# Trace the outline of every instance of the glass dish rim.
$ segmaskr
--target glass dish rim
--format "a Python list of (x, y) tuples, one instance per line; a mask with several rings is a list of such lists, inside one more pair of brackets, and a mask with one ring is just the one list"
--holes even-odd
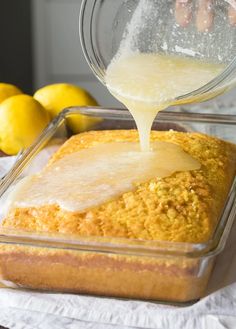
[[(210, 257), (220, 253), (224, 247), (236, 214), (236, 178), (227, 197), (226, 204), (212, 238), (203, 243), (194, 243), (159, 241), (151, 241), (114, 238), (115, 237), (105, 238), (94, 237), (90, 238), (76, 237), (71, 237), (61, 234), (50, 234), (43, 232), (36, 233), (11, 230), (3, 228), (0, 229), (0, 243), (24, 245), (39, 247), (47, 247), (61, 249), (82, 251), (80, 250), (107, 253), (122, 253), (139, 256), (148, 256), (157, 257), (161, 255), (176, 256), (181, 256), (193, 258), (204, 256)], [(33, 144), (23, 152), (12, 168), (0, 182), (0, 198), (4, 194), (34, 157), (54, 135), (58, 129), (64, 122), (68, 116), (75, 114), (85, 114), (89, 116), (103, 118), (107, 120), (130, 120), (132, 117), (128, 111), (124, 109), (116, 109), (96, 107), (70, 107), (62, 111), (45, 129)], [(155, 122), (177, 122), (207, 123), (223, 125), (236, 125), (236, 115), (207, 114), (188, 112), (180, 112), (162, 111), (156, 118)], [(102, 240), (94, 242), (93, 239)]]

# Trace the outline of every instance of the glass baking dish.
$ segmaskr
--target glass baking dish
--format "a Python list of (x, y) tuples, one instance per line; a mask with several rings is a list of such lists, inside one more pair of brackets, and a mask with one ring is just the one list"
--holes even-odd
[[(204, 243), (189, 243), (135, 240), (122, 238), (93, 237), (87, 238), (57, 234), (49, 234), (11, 230), (0, 227), (0, 282), (5, 287), (37, 289), (42, 290), (80, 293), (127, 298), (155, 300), (169, 302), (179, 302), (183, 303), (195, 301), (204, 295), (216, 257), (224, 248), (236, 214), (236, 184), (235, 179), (226, 201), (221, 217), (211, 239)], [(8, 194), (18, 180), (28, 174), (40, 157), (40, 152), (56, 138), (67, 138), (71, 135), (63, 128), (66, 118), (79, 113), (102, 118), (93, 130), (122, 129), (128, 129), (135, 128), (134, 123), (128, 111), (115, 109), (73, 107), (65, 110), (51, 122), (34, 144), (28, 149), (24, 151), (11, 170), (2, 180), (0, 186), (0, 204), (4, 206)], [(166, 111), (159, 114), (153, 125), (153, 129), (161, 130), (194, 131), (205, 133), (236, 143), (236, 116), (187, 113), (175, 113)]]

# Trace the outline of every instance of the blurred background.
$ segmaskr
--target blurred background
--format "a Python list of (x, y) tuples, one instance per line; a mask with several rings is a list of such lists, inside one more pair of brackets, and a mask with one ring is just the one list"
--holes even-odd
[(26, 93), (32, 93), (40, 87), (49, 84), (57, 82), (67, 82), (80, 85), (89, 91), (97, 100), (101, 104), (105, 106), (115, 106), (119, 104), (108, 92), (104, 86), (96, 79), (85, 61), (80, 44), (79, 37), (79, 11), (82, 0), (1, 0), (0, 21), (1, 30), (0, 37), (1, 52), (0, 53), (0, 81), (14, 84), (18, 86)]
[[(119, 103), (110, 95), (106, 89), (94, 76), (84, 59), (79, 39), (79, 11), (82, 0), (1, 0), (0, 23), (1, 28), (0, 39), (1, 50), (0, 55), (0, 82), (8, 82), (17, 85), (26, 93), (32, 93), (37, 89), (47, 84), (59, 82), (67, 82), (80, 85), (89, 91), (97, 100), (102, 106), (119, 106)], [(220, 107), (231, 106), (235, 101), (234, 90), (231, 93), (217, 100), (217, 102), (210, 103), (210, 107), (214, 107), (214, 111)]]

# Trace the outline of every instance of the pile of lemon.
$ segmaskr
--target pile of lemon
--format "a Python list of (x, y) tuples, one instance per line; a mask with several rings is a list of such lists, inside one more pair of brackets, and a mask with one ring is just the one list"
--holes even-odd
[[(4, 83), (0, 83), (0, 150), (7, 154), (16, 154), (21, 150), (30, 146), (35, 139), (42, 131), (50, 121), (53, 118), (61, 112), (64, 108), (72, 106), (96, 106), (97, 102), (89, 93), (77, 86), (69, 84), (63, 83), (54, 84), (46, 86), (40, 89), (32, 96), (26, 95), (17, 87), (13, 85)], [(73, 132), (76, 133), (83, 131), (94, 125), (96, 119), (81, 115), (73, 115), (68, 120), (68, 125)]]

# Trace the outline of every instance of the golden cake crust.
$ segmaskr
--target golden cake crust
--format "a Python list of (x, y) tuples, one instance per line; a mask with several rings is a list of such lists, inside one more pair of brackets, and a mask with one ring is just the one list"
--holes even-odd
[[(217, 223), (233, 178), (235, 174), (236, 154), (236, 147), (229, 143), (199, 133), (183, 133), (171, 131), (165, 132), (152, 131), (150, 140), (171, 142), (179, 145), (188, 153), (201, 163), (201, 169), (192, 171), (177, 172), (166, 178), (155, 178), (145, 183), (136, 184), (135, 190), (124, 194), (117, 198), (95, 207), (82, 212), (68, 212), (55, 205), (47, 205), (39, 207), (19, 208), (11, 210), (3, 222), (4, 227), (35, 232), (66, 233), (86, 237), (90, 236), (105, 237), (118, 237), (134, 239), (194, 242), (202, 242), (207, 240), (212, 234)], [(47, 166), (68, 154), (103, 143), (133, 141), (138, 141), (138, 133), (133, 130), (115, 130), (113, 131), (95, 131), (83, 133), (72, 137), (56, 152)]]

